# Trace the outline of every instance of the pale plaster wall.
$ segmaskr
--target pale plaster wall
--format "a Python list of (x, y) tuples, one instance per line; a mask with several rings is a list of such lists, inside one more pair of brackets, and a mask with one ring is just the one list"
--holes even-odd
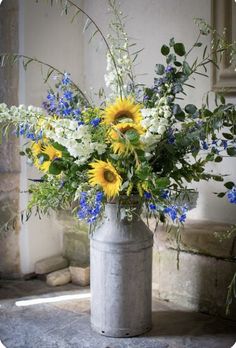
[[(73, 75), (73, 79), (82, 81), (81, 73), (82, 69), (82, 58), (83, 44), (81, 38), (82, 26), (75, 23), (72, 25), (66, 16), (61, 16), (58, 4), (51, 8), (50, 4), (45, 1), (41, 1), (37, 4), (31, 0), (20, 0), (19, 20), (20, 42), (20, 52), (30, 56), (35, 57), (52, 65), (63, 71), (69, 71)], [(40, 220), (36, 217), (32, 216), (27, 223), (24, 223), (21, 228), (20, 241), (21, 269), (23, 273), (28, 273), (34, 270), (34, 265), (37, 260), (50, 256), (61, 253), (62, 249), (62, 229), (54, 216), (49, 217), (44, 217)], [(26, 74), (22, 66), (20, 72), (19, 95), (19, 103), (40, 106), (45, 99), (47, 94), (47, 86), (43, 82), (40, 66), (33, 63), (28, 66)], [(40, 175), (37, 171), (27, 165), (24, 158), (21, 159), (21, 192), (27, 191), (28, 183), (28, 178), (36, 178)], [(22, 211), (27, 205), (28, 197), (28, 193), (21, 193), (20, 201)], [(24, 143), (25, 139), (20, 141)]]
[[(89, 94), (92, 87), (96, 92), (104, 84), (103, 77), (106, 68), (105, 55), (105, 47), (98, 34), (92, 43), (88, 44), (89, 33), (82, 34), (82, 19), (79, 25), (75, 23), (71, 24), (66, 16), (61, 17), (57, 5), (52, 8), (42, 0), (37, 4), (31, 0), (20, 0), (20, 46), (22, 52), (42, 59), (63, 70), (71, 72), (74, 80), (80, 82), (81, 86), (85, 85)], [(209, 23), (211, 19), (211, 0), (135, 0), (129, 1), (121, 0), (123, 9), (130, 19), (127, 24), (127, 30), (137, 43), (139, 48), (144, 48), (138, 61), (137, 73), (146, 75), (140, 77), (140, 81), (150, 84), (152, 83), (155, 64), (163, 61), (159, 50), (163, 43), (168, 43), (169, 38), (174, 36), (177, 41), (184, 41), (187, 47), (193, 43), (197, 32), (193, 22), (193, 17), (204, 17)], [(29, 223), (22, 228), (21, 237), (22, 270), (26, 272), (31, 271), (36, 260), (60, 251), (61, 245), (60, 234), (57, 234), (53, 220), (43, 222), (32, 218)], [(216, 199), (212, 192), (221, 190), (221, 185), (213, 182), (196, 184), (200, 192), (198, 207), (190, 213), (190, 217), (196, 219), (211, 219), (216, 221), (235, 222), (235, 208), (224, 200)], [(45, 87), (41, 81), (40, 70), (36, 65), (30, 66), (26, 75), (21, 70), (20, 95), (20, 102), (28, 104), (41, 105), (45, 95)], [(84, 0), (82, 5), (97, 22), (106, 33), (107, 29), (107, 11), (106, 0)], [(210, 89), (210, 79), (196, 78), (196, 89), (189, 91), (188, 101), (200, 106), (203, 94)], [(230, 159), (224, 164), (218, 168), (226, 173), (235, 172), (235, 159)], [(23, 190), (27, 184), (27, 177), (32, 176), (32, 171), (21, 164), (23, 168), (21, 182)], [(22, 206), (26, 205), (27, 197), (22, 196)]]

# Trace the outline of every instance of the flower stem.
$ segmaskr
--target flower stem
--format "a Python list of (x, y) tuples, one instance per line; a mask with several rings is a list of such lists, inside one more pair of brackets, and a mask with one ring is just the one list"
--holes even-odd
[(84, 11), (81, 7), (76, 4), (71, 0), (67, 0), (67, 4), (68, 3), (76, 8), (88, 18), (93, 24), (101, 36), (107, 48), (109, 54), (112, 60), (114, 67), (116, 71), (119, 87), (119, 92), (121, 99), (122, 97), (122, 83), (121, 79), (116, 62), (116, 61), (106, 38), (99, 26), (97, 24), (88, 13)]
[[(57, 68), (43, 61), (36, 58), (31, 57), (26, 55), (14, 53), (8, 54), (10, 53), (1, 53), (0, 56), (0, 61), (2, 61), (5, 59), (3, 58), (11, 57), (20, 59), (21, 58), (26, 59), (29, 61), (24, 64), (24, 61), (23, 64), (25, 66), (32, 62), (35, 62), (45, 66), (61, 75), (64, 75), (64, 73)], [(91, 106), (91, 105), (87, 97), (84, 93), (79, 87), (76, 83), (71, 80), (70, 80), (72, 85), (80, 94), (82, 98), (83, 98), (87, 105)]]

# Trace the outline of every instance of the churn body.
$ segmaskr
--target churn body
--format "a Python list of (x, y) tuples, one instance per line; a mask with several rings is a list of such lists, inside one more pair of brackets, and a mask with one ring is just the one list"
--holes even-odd
[(140, 218), (140, 212), (138, 208), (134, 214), (132, 221), (129, 221), (124, 213), (125, 207), (118, 206), (118, 204), (107, 204), (105, 210), (105, 215), (104, 220), (91, 236), (91, 241), (90, 243), (91, 251), (91, 324), (93, 329), (103, 335), (115, 337), (129, 337), (139, 335), (151, 329), (152, 275), (152, 253), (153, 237), (152, 233)]

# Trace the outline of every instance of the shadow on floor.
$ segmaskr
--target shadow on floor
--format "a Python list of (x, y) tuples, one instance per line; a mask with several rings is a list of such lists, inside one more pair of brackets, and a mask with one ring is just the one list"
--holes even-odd
[(152, 316), (153, 326), (151, 331), (146, 336), (188, 336), (190, 335), (195, 337), (205, 335), (230, 335), (234, 334), (236, 339), (236, 322), (215, 317), (205, 314), (186, 311), (169, 310), (167, 311), (153, 311)]
[(0, 300), (11, 299), (31, 296), (44, 295), (50, 295), (54, 293), (69, 291), (73, 291), (80, 290), (80, 287), (71, 283), (63, 286), (53, 287), (48, 286), (45, 281), (38, 279), (24, 281), (20, 280), (0, 280)]

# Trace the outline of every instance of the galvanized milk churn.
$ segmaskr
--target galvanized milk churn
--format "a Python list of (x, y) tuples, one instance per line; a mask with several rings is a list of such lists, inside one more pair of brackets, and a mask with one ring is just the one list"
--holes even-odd
[(152, 253), (153, 237), (152, 233), (140, 218), (140, 207), (136, 207), (131, 222), (124, 213), (125, 205), (111, 204), (106, 204), (104, 220), (91, 236), (91, 325), (94, 330), (105, 336), (118, 337), (129, 337), (139, 335), (151, 329), (151, 310), (152, 288)]

